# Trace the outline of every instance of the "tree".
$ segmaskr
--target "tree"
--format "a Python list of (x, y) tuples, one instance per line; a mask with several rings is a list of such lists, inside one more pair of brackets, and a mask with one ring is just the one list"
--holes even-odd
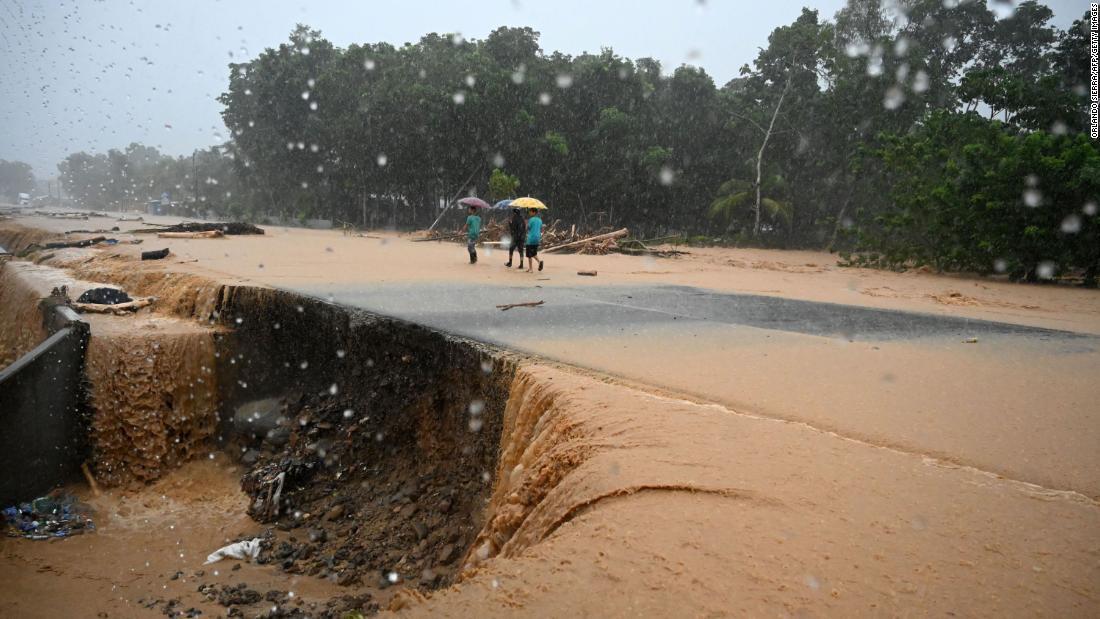
[(489, 181), (489, 195), (491, 200), (495, 202), (515, 196), (520, 183), (519, 179), (515, 176), (509, 175), (496, 167), (492, 172)]
[(20, 161), (9, 161), (0, 159), (0, 196), (16, 201), (19, 193), (30, 193), (35, 188), (35, 179), (30, 165)]

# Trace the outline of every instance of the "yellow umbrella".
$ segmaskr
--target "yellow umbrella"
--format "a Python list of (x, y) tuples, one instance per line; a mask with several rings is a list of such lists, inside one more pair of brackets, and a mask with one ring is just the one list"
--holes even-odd
[(512, 201), (512, 202), (508, 207), (513, 208), (530, 209), (545, 210), (548, 208), (544, 203), (537, 199), (529, 197), (522, 197)]

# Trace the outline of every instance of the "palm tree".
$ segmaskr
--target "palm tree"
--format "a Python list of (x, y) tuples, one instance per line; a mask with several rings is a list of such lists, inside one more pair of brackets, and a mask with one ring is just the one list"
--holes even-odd
[[(766, 213), (773, 222), (780, 219), (789, 224), (792, 216), (792, 210), (789, 203), (776, 199), (786, 192), (784, 179), (778, 175), (773, 175), (764, 179), (762, 185), (758, 188), (755, 183), (740, 179), (731, 179), (722, 184), (718, 192), (718, 196), (712, 203), (709, 210), (710, 218), (727, 222), (727, 233), (732, 233), (739, 220), (738, 215), (742, 212), (751, 213), (755, 211), (753, 198), (759, 199), (760, 210)], [(754, 226), (754, 237), (758, 227)]]

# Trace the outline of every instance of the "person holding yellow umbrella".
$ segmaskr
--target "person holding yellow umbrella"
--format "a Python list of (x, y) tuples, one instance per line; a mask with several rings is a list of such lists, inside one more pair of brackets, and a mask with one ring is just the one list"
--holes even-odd
[(544, 267), (543, 261), (537, 257), (543, 224), (538, 212), (547, 209), (546, 205), (537, 199), (529, 197), (522, 197), (513, 201), (511, 205), (514, 208), (522, 208), (527, 209), (530, 216), (527, 223), (526, 249), (525, 254), (529, 260), (527, 272), (532, 272), (532, 268), (535, 262), (538, 261), (538, 270), (542, 271)]

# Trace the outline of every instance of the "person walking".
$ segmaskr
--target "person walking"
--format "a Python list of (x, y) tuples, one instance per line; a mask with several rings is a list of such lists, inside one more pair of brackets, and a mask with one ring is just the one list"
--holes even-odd
[(525, 242), (527, 231), (527, 222), (519, 208), (514, 207), (512, 217), (509, 223), (509, 231), (511, 238), (508, 261), (505, 267), (512, 267), (513, 253), (514, 252), (519, 254), (519, 264), (517, 268), (522, 269), (523, 267)]
[(477, 214), (477, 208), (471, 205), (468, 210), (469, 214), (466, 221), (465, 227), (467, 234), (467, 247), (470, 259), (470, 264), (475, 264), (478, 258), (477, 256), (476, 247), (479, 237), (481, 225), (481, 218)]
[(537, 257), (540, 242), (543, 223), (541, 219), (538, 215), (538, 209), (532, 208), (529, 211), (530, 216), (527, 222), (526, 251), (526, 256), (528, 259), (528, 265), (527, 272), (532, 272), (532, 268), (535, 262), (538, 261), (538, 271), (542, 271), (544, 266), (543, 261)]

